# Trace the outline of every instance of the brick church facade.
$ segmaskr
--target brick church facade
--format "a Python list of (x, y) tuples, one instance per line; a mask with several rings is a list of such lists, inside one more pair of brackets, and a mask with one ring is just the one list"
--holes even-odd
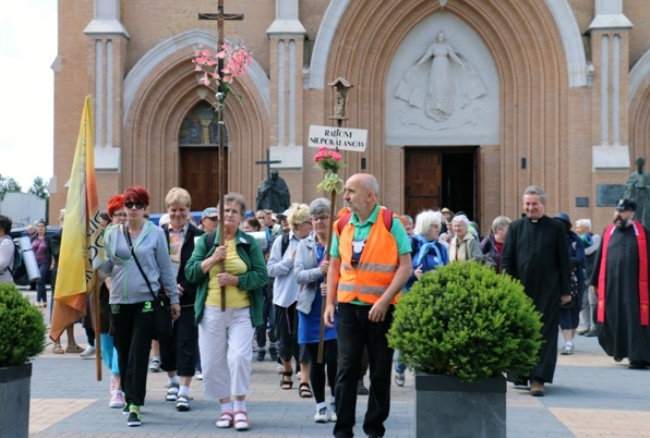
[[(368, 130), (368, 146), (365, 152), (344, 152), (343, 179), (355, 172), (370, 172), (379, 179), (381, 203), (396, 211), (414, 214), (424, 208), (463, 210), (487, 233), (493, 217), (503, 214), (515, 219), (521, 215), (521, 193), (529, 184), (538, 184), (548, 192), (547, 214), (565, 211), (573, 219), (592, 218), (597, 232), (610, 220), (613, 200), (632, 171), (636, 157), (649, 155), (650, 128), (650, 9), (640, 0), (225, 0), (226, 13), (244, 13), (244, 21), (226, 21), (224, 36), (253, 48), (255, 59), (246, 76), (237, 80), (226, 103), (224, 117), (227, 136), (226, 167), (227, 191), (240, 191), (253, 209), (258, 186), (266, 176), (267, 168), (254, 162), (265, 159), (267, 150), (291, 191), (291, 200), (307, 202), (320, 195), (315, 189), (323, 176), (311, 163), (316, 149), (307, 146), (310, 125), (334, 126), (335, 93), (331, 83), (341, 77), (350, 83), (342, 126)], [(217, 22), (197, 20), (198, 12), (216, 12), (216, 0), (173, 1), (59, 0), (59, 54), (55, 63), (55, 131), (54, 171), (58, 186), (50, 201), (51, 214), (64, 206), (84, 96), (94, 96), (95, 156), (100, 204), (130, 185), (144, 185), (151, 194), (150, 212), (164, 211), (164, 196), (172, 186), (185, 186), (193, 196), (193, 210), (217, 204), (217, 158), (214, 114), (209, 107), (215, 94), (199, 83), (190, 58), (197, 44), (217, 47)]]

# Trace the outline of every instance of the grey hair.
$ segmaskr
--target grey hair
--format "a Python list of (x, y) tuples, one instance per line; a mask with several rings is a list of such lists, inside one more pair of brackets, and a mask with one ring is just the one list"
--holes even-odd
[(531, 185), (524, 190), (523, 196), (528, 195), (539, 195), (540, 197), (541, 203), (545, 205), (546, 201), (546, 194), (539, 186), (535, 185)]
[(410, 215), (406, 214), (405, 214), (401, 216), (404, 219), (405, 223), (409, 224), (410, 223), (411, 225), (414, 224), (414, 220), (413, 219)]
[(323, 197), (320, 197), (315, 199), (310, 203), (309, 207), (309, 211), (310, 215), (312, 215), (324, 212), (329, 213), (330, 208), (331, 204), (329, 200)]
[(439, 227), (441, 226), (442, 219), (442, 215), (440, 212), (431, 210), (426, 210), (419, 213), (416, 217), (415, 225), (412, 233), (419, 235), (423, 235), (429, 230), (431, 226), (435, 225)]
[(469, 219), (464, 215), (458, 215), (453, 218), (451, 222), (453, 224), (457, 222), (462, 222), (468, 229), (470, 225)]
[(507, 226), (511, 223), (511, 219), (505, 216), (499, 216), (494, 219), (494, 220), (492, 224), (492, 232), (495, 233), (500, 229), (501, 229)]
[(592, 223), (590, 219), (586, 218), (584, 219), (579, 219), (576, 221), (576, 225), (579, 226), (584, 226), (590, 233), (592, 228)]

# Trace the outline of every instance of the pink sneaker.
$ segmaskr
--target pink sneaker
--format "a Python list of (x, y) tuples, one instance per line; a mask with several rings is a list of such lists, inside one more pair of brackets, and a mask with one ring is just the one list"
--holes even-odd
[(112, 408), (122, 408), (124, 405), (124, 394), (121, 390), (117, 389), (116, 389), (111, 392), (113, 393), (112, 394), (109, 403), (109, 407)]

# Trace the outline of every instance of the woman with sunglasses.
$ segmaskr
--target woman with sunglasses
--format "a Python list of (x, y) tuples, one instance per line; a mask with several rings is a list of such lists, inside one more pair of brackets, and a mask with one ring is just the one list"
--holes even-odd
[(119, 360), (119, 368), (125, 399), (124, 414), (128, 413), (127, 426), (141, 426), (141, 415), (140, 410), (145, 401), (148, 357), (152, 339), (154, 334), (154, 312), (152, 304), (153, 299), (149, 284), (155, 293), (168, 293), (171, 301), (172, 318), (176, 320), (180, 316), (179, 294), (164, 231), (143, 217), (149, 202), (149, 195), (143, 187), (135, 186), (126, 189), (123, 194), (127, 216), (126, 223), (110, 227), (105, 233), (104, 246), (108, 261), (106, 271), (111, 278), (109, 303), (111, 312), (111, 324)]
[[(208, 400), (218, 400), (221, 407), (221, 417), (215, 422), (218, 428), (233, 427), (238, 430), (247, 430), (250, 426), (245, 400), (249, 389), (252, 366), (252, 346), (255, 327), (262, 325), (263, 287), (269, 280), (262, 251), (256, 240), (239, 229), (245, 207), (244, 197), (237, 193), (230, 193), (224, 196), (224, 217), (216, 231), (205, 234), (198, 239), (191, 257), (184, 268), (187, 280), (198, 284), (195, 302), (196, 322), (199, 327), (199, 345), (204, 383), (204, 397)], [(222, 310), (222, 288), (225, 289), (225, 310)], [(219, 245), (219, 233), (223, 233), (223, 245)], [(234, 395), (234, 405), (230, 400)]]
[[(302, 286), (298, 295), (297, 307), (299, 319), (298, 330), (298, 343), (306, 347), (310, 360), (310, 381), (316, 403), (316, 413), (313, 420), (318, 423), (336, 422), (336, 414), (334, 393), (337, 369), (337, 334), (335, 326), (325, 328), (323, 359), (322, 363), (318, 363), (318, 344), (320, 336), (321, 308), (323, 296), (327, 292), (322, 286), (327, 274), (329, 262), (325, 257), (328, 233), (332, 230), (329, 216), (330, 206), (330, 201), (325, 198), (316, 198), (309, 206), (309, 212), (314, 231), (298, 244), (294, 265), (294, 271), (296, 282)], [(325, 389), (326, 379), (330, 388), (329, 412), (328, 404), (325, 400)]]

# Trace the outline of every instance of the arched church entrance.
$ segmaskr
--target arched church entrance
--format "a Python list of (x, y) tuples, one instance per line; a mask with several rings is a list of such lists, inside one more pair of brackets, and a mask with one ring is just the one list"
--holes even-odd
[[(218, 185), (219, 177), (218, 144), (219, 126), (217, 120), (217, 114), (209, 103), (202, 101), (192, 108), (181, 124), (179, 135), (179, 144), (180, 176), (181, 186), (189, 190), (192, 197), (192, 210), (200, 210), (217, 205), (220, 194)], [(228, 138), (227, 131), (224, 127), (224, 153), (225, 161), (224, 170), (227, 182), (227, 171), (228, 167), (227, 158), (228, 154), (227, 150)]]
[(414, 218), (420, 212), (427, 209), (439, 210), (446, 207), (455, 212), (462, 211), (466, 213), (470, 220), (478, 221), (477, 214), (477, 182), (478, 145), (469, 147), (405, 147), (405, 202), (404, 211)]

